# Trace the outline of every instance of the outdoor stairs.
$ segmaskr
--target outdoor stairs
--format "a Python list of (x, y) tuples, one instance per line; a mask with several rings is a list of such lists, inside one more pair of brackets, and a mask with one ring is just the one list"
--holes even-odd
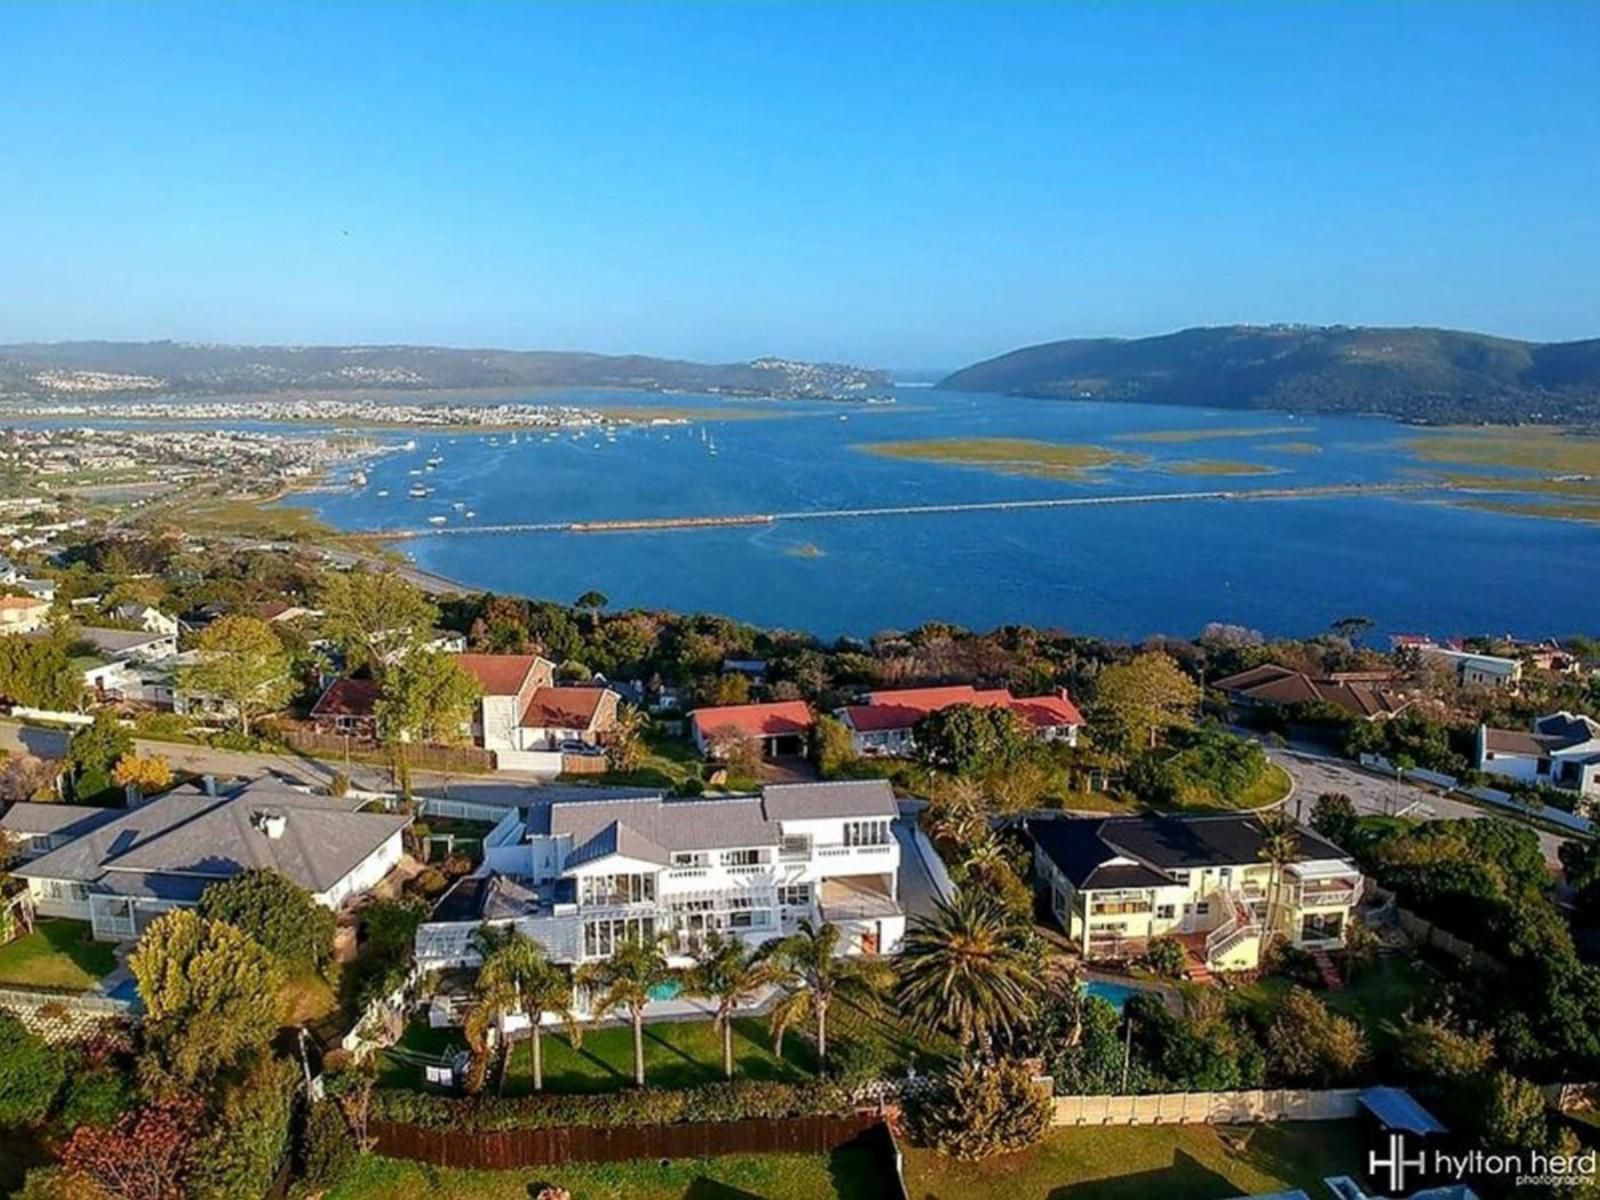
[(1325, 950), (1311, 950), (1311, 956), (1328, 990), (1333, 991), (1341, 990), (1344, 986), (1344, 982), (1333, 962)]
[(1213, 976), (1209, 968), (1201, 958), (1191, 954), (1188, 958), (1185, 965), (1185, 976), (1190, 982), (1204, 985), (1212, 983)]

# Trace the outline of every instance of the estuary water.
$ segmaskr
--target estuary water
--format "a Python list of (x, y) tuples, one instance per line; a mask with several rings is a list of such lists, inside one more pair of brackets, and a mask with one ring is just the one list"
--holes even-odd
[[(597, 588), (613, 605), (721, 613), (767, 626), (863, 636), (937, 619), (980, 630), (1016, 622), (1112, 637), (1195, 634), (1210, 620), (1242, 624), (1270, 634), (1310, 634), (1349, 614), (1370, 616), (1381, 631), (1557, 635), (1600, 628), (1600, 526), (1474, 511), (1441, 492), (1246, 501), (1231, 500), (847, 519), (629, 533), (436, 534), (398, 543), (418, 565), (475, 587), (565, 601)], [(485, 524), (578, 521), (1401, 481), (1431, 478), (1441, 467), (1417, 460), (1409, 444), (1418, 432), (1390, 421), (967, 395), (907, 387), (886, 405), (754, 401), (630, 392), (545, 392), (528, 399), (657, 411), (673, 423), (531, 435), (418, 433), (415, 449), (380, 458), (363, 489), (295, 497), (344, 530), (443, 529)], [(862, 450), (865, 444), (949, 438), (1020, 438), (1095, 445), (1147, 458), (1077, 479), (1041, 478), (970, 466), (887, 457)], [(1190, 474), (1196, 461), (1264, 465), (1272, 475)], [(430, 495), (407, 497), (419, 482)]]

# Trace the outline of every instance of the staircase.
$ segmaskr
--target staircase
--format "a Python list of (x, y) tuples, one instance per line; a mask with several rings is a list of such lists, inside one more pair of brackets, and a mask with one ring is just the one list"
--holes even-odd
[(1206, 963), (1197, 957), (1191, 955), (1186, 959), (1185, 970), (1185, 976), (1187, 980), (1193, 983), (1205, 985), (1210, 983), (1214, 977)]
[(1333, 962), (1325, 950), (1311, 950), (1311, 956), (1327, 989), (1331, 991), (1343, 990), (1344, 982)]

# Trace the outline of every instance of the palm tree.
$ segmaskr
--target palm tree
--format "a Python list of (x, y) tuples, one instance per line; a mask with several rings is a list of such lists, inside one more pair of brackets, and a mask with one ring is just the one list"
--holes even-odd
[(667, 965), (656, 939), (647, 940), (631, 937), (618, 945), (609, 958), (584, 964), (576, 972), (576, 982), (591, 992), (591, 1012), (598, 1018), (623, 1010), (633, 1025), (635, 1084), (642, 1088), (645, 1084), (643, 1040), (643, 1012), (655, 988), (677, 980), (677, 973)]
[(574, 1047), (581, 1046), (582, 1032), (572, 1008), (572, 985), (567, 973), (549, 961), (542, 947), (529, 937), (511, 928), (501, 932), (485, 926), (477, 935), (480, 946), (486, 949), (478, 980), (480, 993), (498, 998), (503, 991), (509, 990), (513, 1004), (510, 1012), (526, 1012), (531, 1022), (534, 1091), (541, 1091), (543, 1086), (542, 1041), (542, 1017), (551, 1012), (561, 1020)]
[(777, 981), (780, 974), (775, 965), (737, 939), (712, 931), (706, 937), (703, 952), (695, 965), (686, 972), (684, 979), (686, 992), (716, 1001), (717, 1009), (714, 1021), (723, 1038), (723, 1062), (725, 1077), (731, 1080), (734, 1074), (732, 1023), (735, 1010), (757, 997), (763, 989)]
[(899, 998), (904, 1011), (927, 1029), (946, 1028), (966, 1046), (975, 1043), (986, 1049), (998, 1035), (1010, 1036), (1035, 1008), (1039, 985), (1036, 966), (1024, 950), (1020, 924), (990, 893), (967, 887), (951, 902), (937, 901), (935, 915), (916, 917), (901, 946)]
[(887, 964), (874, 957), (839, 957), (836, 952), (842, 931), (829, 922), (814, 928), (809, 920), (801, 920), (797, 933), (763, 947), (764, 955), (775, 967), (775, 980), (789, 991), (773, 1008), (771, 1018), (776, 1050), (781, 1053), (782, 1040), (787, 1029), (810, 1018), (815, 1021), (819, 1074), (826, 1070), (828, 1013), (833, 1000), (842, 996), (870, 996), (888, 985), (893, 975)]
[(1270, 946), (1277, 932), (1277, 918), (1281, 901), (1282, 867), (1295, 861), (1299, 851), (1299, 838), (1295, 822), (1285, 811), (1278, 809), (1261, 814), (1259, 820), (1264, 836), (1257, 856), (1270, 864), (1267, 904), (1267, 926), (1266, 943)]

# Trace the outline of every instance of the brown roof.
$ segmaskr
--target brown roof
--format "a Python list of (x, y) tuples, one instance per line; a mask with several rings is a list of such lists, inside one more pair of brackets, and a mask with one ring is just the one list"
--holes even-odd
[(1214, 681), (1212, 686), (1221, 691), (1244, 691), (1258, 685), (1298, 674), (1288, 668), (1272, 664), (1263, 664), (1242, 672)]
[(311, 717), (316, 718), (345, 716), (367, 718), (375, 716), (375, 704), (380, 695), (379, 687), (372, 680), (342, 678), (337, 680), (326, 689), (311, 710)]
[(522, 716), (520, 724), (528, 728), (588, 729), (609, 689), (602, 687), (552, 687), (537, 688)]
[(49, 602), (32, 596), (8, 596), (0, 597), (0, 610), (29, 610), (41, 607), (50, 607)]
[(690, 720), (704, 735), (730, 729), (745, 737), (774, 736), (804, 733), (814, 724), (814, 717), (804, 700), (717, 707), (696, 710), (690, 713)]
[(1549, 752), (1549, 748), (1545, 741), (1534, 733), (1517, 730), (1486, 728), (1484, 732), (1485, 747), (1488, 751), (1538, 757), (1546, 756)]
[(484, 696), (516, 695), (539, 660), (537, 655), (500, 655), (467, 653), (455, 656), (459, 665), (478, 680)]
[(1220, 690), (1242, 696), (1257, 703), (1287, 706), (1299, 704), (1322, 703), (1341, 708), (1363, 719), (1396, 714), (1408, 705), (1405, 698), (1370, 681), (1371, 673), (1352, 673), (1316, 680), (1303, 673), (1273, 664), (1266, 664), (1217, 681), (1213, 686)]

